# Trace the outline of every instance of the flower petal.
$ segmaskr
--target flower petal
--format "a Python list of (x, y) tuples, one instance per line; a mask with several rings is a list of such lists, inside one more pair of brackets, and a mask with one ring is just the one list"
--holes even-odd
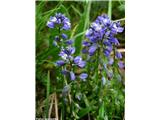
[(81, 75), (79, 76), (82, 80), (87, 78), (88, 76), (89, 75), (85, 73), (81, 73), (83, 74), (79, 74)]
[(70, 78), (71, 80), (75, 80), (75, 78), (76, 78), (74, 73), (71, 71), (70, 74)]

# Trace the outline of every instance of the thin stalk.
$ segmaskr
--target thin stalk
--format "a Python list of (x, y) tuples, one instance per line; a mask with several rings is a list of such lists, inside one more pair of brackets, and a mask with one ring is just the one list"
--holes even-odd
[(97, 64), (96, 62), (97, 66), (96, 64), (97, 69), (96, 74), (96, 82), (98, 86), (98, 82), (99, 76), (98, 77), (99, 67), (99, 54), (100, 56), (99, 52), (100, 50), (99, 49), (101, 48), (98, 48), (97, 54), (96, 58), (97, 56), (97, 62), (96, 60)]
[(113, 20), (113, 22), (124, 21), (125, 21), (125, 18), (120, 18), (122, 19)]
[(115, 45), (113, 45), (113, 56), (114, 60), (113, 64), (114, 68), (113, 67), (113, 72), (114, 74), (116, 70), (115, 69), (115, 64), (116, 56), (116, 52)]
[(108, 15), (111, 20), (112, 20), (112, 0), (109, 0), (108, 7)]
[[(71, 97), (70, 93), (68, 93), (68, 97), (70, 105), (71, 105)], [(68, 85), (66, 77), (64, 75), (64, 79), (65, 85)]]

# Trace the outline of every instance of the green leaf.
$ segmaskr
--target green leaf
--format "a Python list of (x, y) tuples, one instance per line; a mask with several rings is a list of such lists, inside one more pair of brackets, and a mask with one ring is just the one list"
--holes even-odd
[(105, 112), (104, 109), (104, 102), (103, 102), (99, 110), (99, 118), (103, 119), (104, 117)]
[[(74, 45), (76, 48), (76, 53), (74, 54), (78, 55), (80, 53), (82, 45), (81, 46), (82, 41), (84, 38), (84, 34), (83, 34), (86, 30), (88, 28), (89, 22), (89, 17), (91, 5), (91, 1), (90, 1), (86, 3), (86, 6), (84, 11), (85, 11), (81, 16), (80, 21), (77, 27), (76, 28), (76, 33), (75, 31), (76, 37)], [(78, 33), (83, 33), (81, 34)], [(78, 34), (78, 38), (77, 36)]]
[(80, 118), (81, 118), (87, 114), (92, 110), (90, 109), (92, 108), (89, 107), (81, 109), (79, 113), (78, 114)]

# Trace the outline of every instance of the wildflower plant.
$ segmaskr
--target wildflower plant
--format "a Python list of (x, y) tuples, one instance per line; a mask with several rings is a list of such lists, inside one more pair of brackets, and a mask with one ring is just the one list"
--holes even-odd
[[(83, 20), (76, 25), (71, 22), (72, 21), (71, 17), (66, 14), (66, 10), (61, 4), (60, 8), (65, 9), (59, 13), (60, 9), (56, 9), (53, 13), (55, 14), (48, 14), (47, 19), (45, 23), (48, 32), (49, 44), (49, 48), (52, 52), (48, 53), (49, 55), (54, 54), (50, 59), (50, 57), (44, 61), (49, 63), (43, 66), (51, 65), (53, 67), (48, 70), (46, 85), (46, 93), (47, 95), (45, 101), (45, 117), (50, 118), (52, 109), (55, 108), (53, 116), (62, 120), (84, 120), (93, 119), (97, 120), (112, 119), (119, 119), (123, 118), (124, 114), (124, 89), (123, 72), (125, 67), (124, 62), (123, 54), (118, 49), (120, 42), (117, 36), (123, 32), (124, 28), (119, 21), (112, 21), (108, 15), (104, 13), (100, 15), (94, 20), (89, 17), (89, 12), (86, 12), (85, 17), (81, 13), (77, 13), (87, 19)], [(85, 9), (90, 11), (89, 2)], [(55, 102), (53, 107), (52, 99), (57, 102)], [(50, 98), (53, 94), (54, 98)], [(89, 20), (93, 21), (91, 24)], [(82, 24), (85, 26), (81, 28)], [(81, 47), (76, 46), (82, 46), (82, 50)]]
[[(62, 98), (63, 100), (68, 101), (68, 104), (71, 104), (72, 100), (71, 96), (69, 92), (71, 91), (71, 83), (75, 84), (71, 81), (81, 80), (82, 81), (86, 81), (88, 74), (84, 72), (76, 73), (77, 70), (83, 69), (86, 65), (86, 61), (82, 60), (82, 57), (80, 56), (75, 56), (74, 54), (76, 49), (73, 46), (73, 40), (68, 39), (68, 37), (66, 34), (62, 33), (64, 29), (65, 30), (69, 30), (71, 28), (71, 24), (69, 19), (64, 15), (61, 13), (56, 13), (56, 15), (55, 16), (51, 16), (49, 21), (47, 22), (47, 26), (52, 29), (56, 28), (57, 27), (59, 31), (58, 35), (56, 35), (54, 40), (53, 41), (53, 46), (57, 47), (60, 49), (59, 56), (61, 58), (54, 63), (55, 65), (56, 66), (61, 68), (60, 72), (61, 74), (61, 78), (57, 77), (59, 81), (63, 84), (62, 95), (64, 98)], [(78, 96), (77, 97), (80, 101), (80, 97)], [(68, 99), (66, 99), (67, 95), (68, 97)], [(77, 82), (76, 84), (78, 84)]]
[[(97, 105), (98, 105), (98, 109), (101, 109), (104, 105), (105, 107), (104, 102), (108, 102), (104, 96), (103, 98), (103, 94), (105, 94), (105, 90), (110, 84), (114, 84), (113, 81), (117, 80), (121, 81), (120, 69), (124, 69), (124, 64), (122, 60), (122, 54), (118, 51), (117, 46), (121, 44), (119, 42), (116, 36), (117, 34), (123, 32), (124, 28), (120, 26), (120, 22), (112, 22), (106, 14), (101, 14), (103, 15), (98, 16), (95, 21), (91, 23), (90, 27), (87, 30), (85, 35), (87, 39), (82, 42), (83, 46), (83, 48), (82, 53), (87, 55), (88, 60), (86, 61), (90, 63), (94, 62), (96, 63), (95, 67), (92, 63), (88, 68), (88, 71), (95, 71), (90, 73), (89, 77), (90, 76), (95, 76), (90, 78), (90, 84), (97, 87), (93, 88), (96, 94), (97, 93), (98, 94), (97, 98), (96, 98), (98, 102)], [(96, 118), (99, 119), (99, 118), (100, 117)], [(94, 80), (94, 85), (93, 83)], [(99, 115), (94, 115), (97, 116)]]

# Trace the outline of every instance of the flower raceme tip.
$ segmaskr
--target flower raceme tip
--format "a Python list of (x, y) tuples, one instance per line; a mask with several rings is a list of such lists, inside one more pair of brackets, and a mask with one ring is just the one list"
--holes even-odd
[(56, 13), (55, 16), (51, 16), (49, 21), (47, 22), (47, 26), (50, 28), (55, 28), (57, 24), (58, 25), (61, 27), (61, 30), (69, 30), (71, 28), (71, 24), (70, 21), (64, 14), (60, 13)]

